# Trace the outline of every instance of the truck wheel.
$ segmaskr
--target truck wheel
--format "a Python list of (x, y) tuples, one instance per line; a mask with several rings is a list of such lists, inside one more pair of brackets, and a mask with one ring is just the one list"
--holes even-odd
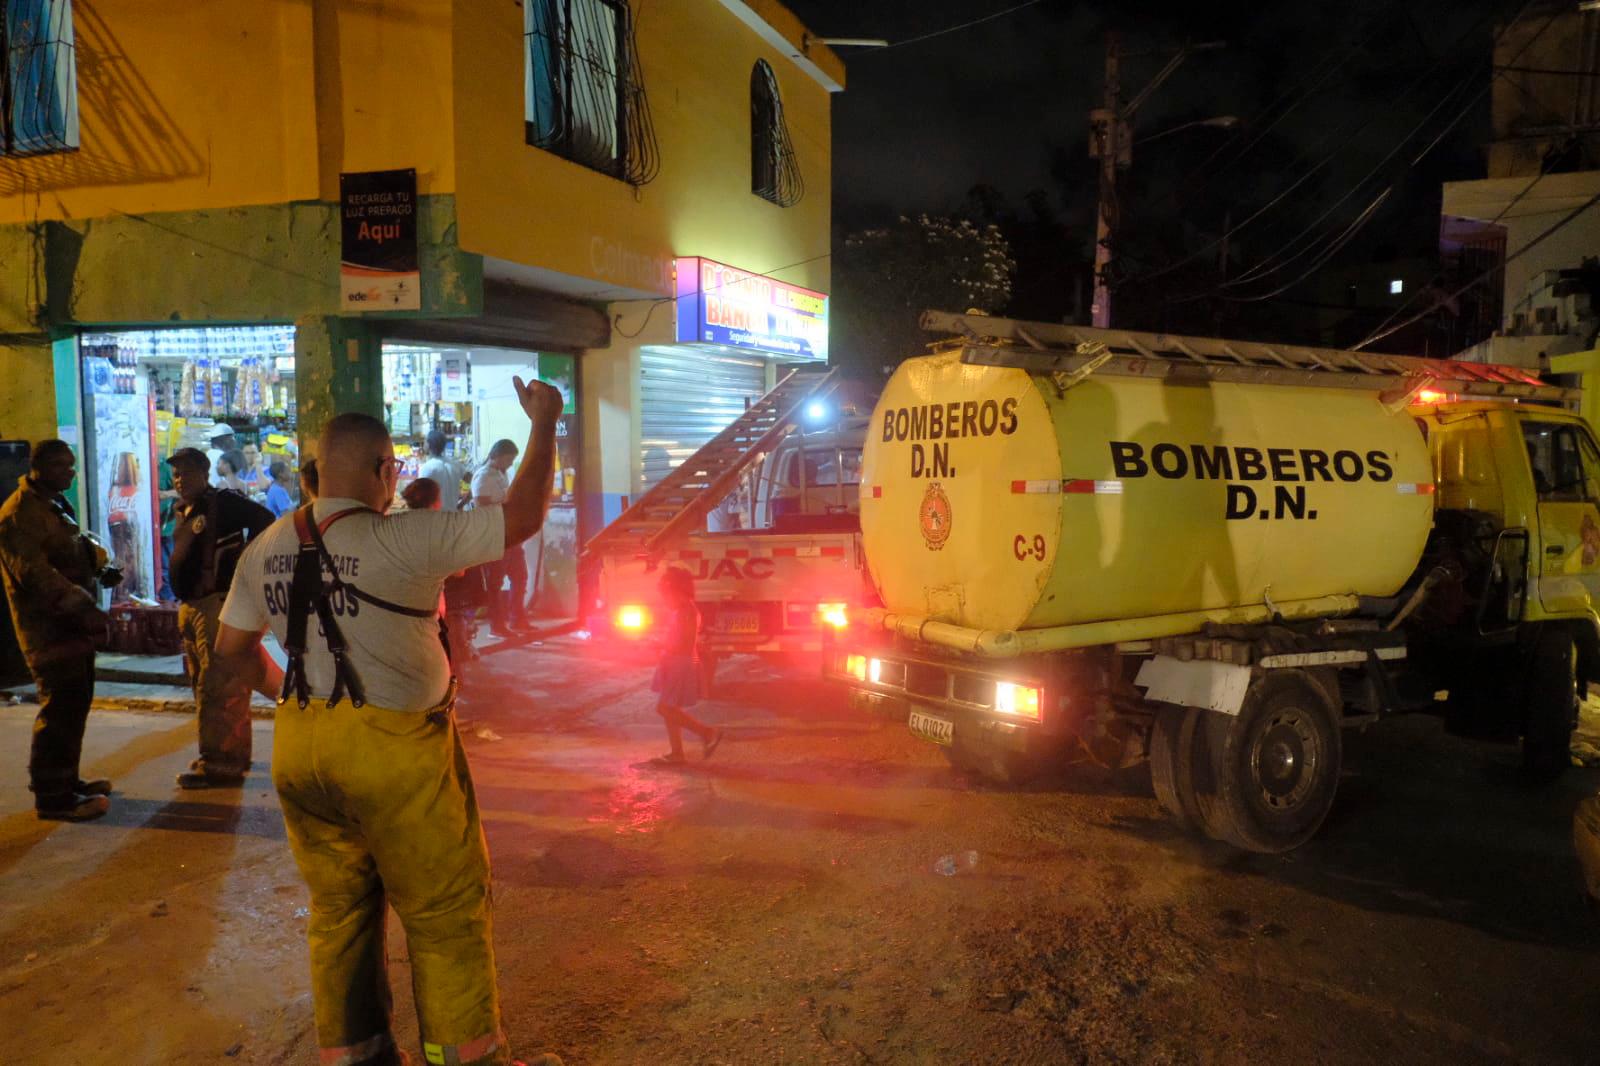
[(1163, 704), (1156, 707), (1149, 740), (1149, 765), (1154, 793), (1163, 810), (1183, 829), (1194, 830), (1201, 828), (1193, 787), (1192, 779), (1181, 743), (1183, 726), (1188, 718), (1201, 713), (1193, 709), (1170, 704)]
[(1578, 686), (1574, 644), (1571, 634), (1558, 626), (1546, 625), (1538, 637), (1530, 665), (1526, 686), (1526, 716), (1522, 744), (1522, 770), (1527, 779), (1536, 783), (1549, 783), (1560, 777), (1571, 764), (1570, 746), (1578, 709)]
[(1272, 671), (1253, 684), (1237, 716), (1203, 711), (1193, 739), (1192, 759), (1207, 764), (1192, 766), (1197, 778), (1194, 793), (1202, 824), (1212, 836), (1246, 850), (1264, 853), (1281, 853), (1302, 845), (1318, 830), (1332, 806), (1340, 773), (1342, 750), (1336, 709), (1331, 706), (1324, 689), (1297, 671)]

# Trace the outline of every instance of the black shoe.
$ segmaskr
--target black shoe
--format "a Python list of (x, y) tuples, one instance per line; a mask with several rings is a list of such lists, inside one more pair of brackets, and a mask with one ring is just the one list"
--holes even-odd
[(83, 796), (74, 794), (64, 798), (55, 798), (36, 806), (36, 815), (41, 820), (55, 820), (71, 822), (81, 822), (96, 819), (108, 813), (110, 806), (109, 800), (104, 796)]
[(242, 787), (246, 776), (242, 773), (226, 774), (196, 770), (179, 773), (176, 780), (179, 787), (186, 790), (193, 790), (219, 788), (235, 788)]
[(78, 780), (75, 787), (75, 793), (82, 796), (109, 796), (113, 790), (113, 783), (108, 779), (98, 778), (89, 780)]

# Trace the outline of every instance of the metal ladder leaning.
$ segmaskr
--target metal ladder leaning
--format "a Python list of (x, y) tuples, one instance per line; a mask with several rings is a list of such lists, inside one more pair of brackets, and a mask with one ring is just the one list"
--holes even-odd
[(926, 310), (920, 319), (923, 330), (952, 335), (947, 344), (961, 348), (963, 362), (1058, 375), (1073, 384), (1092, 374), (1162, 378), (1178, 382), (1220, 381), (1375, 390), (1385, 402), (1401, 403), (1428, 386), (1463, 396), (1566, 402), (1576, 400), (1579, 391), (1548, 384), (1529, 371), (1500, 365), (1260, 342), (1248, 342), (1021, 321), (985, 316)]
[(588, 542), (582, 553), (587, 560), (603, 555), (657, 556), (676, 539), (696, 529), (719, 500), (732, 489), (741, 473), (795, 424), (798, 412), (810, 401), (828, 396), (840, 383), (836, 367), (822, 374), (792, 370), (730, 425), (663, 478)]

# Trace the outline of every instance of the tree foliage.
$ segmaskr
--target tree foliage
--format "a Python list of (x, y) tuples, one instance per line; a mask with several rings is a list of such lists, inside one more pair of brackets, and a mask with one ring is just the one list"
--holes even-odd
[(834, 303), (831, 346), (835, 362), (878, 371), (919, 352), (933, 339), (919, 329), (918, 318), (925, 309), (1002, 313), (1010, 298), (1016, 267), (1008, 243), (996, 225), (978, 225), (968, 219), (923, 214), (903, 217), (888, 225), (860, 229), (846, 235), (841, 243), (833, 277)]

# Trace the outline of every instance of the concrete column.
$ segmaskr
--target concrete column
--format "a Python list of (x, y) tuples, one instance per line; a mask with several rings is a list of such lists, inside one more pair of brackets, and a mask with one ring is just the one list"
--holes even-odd
[(312, 457), (322, 426), (335, 415), (355, 411), (383, 418), (381, 341), (362, 321), (326, 315), (297, 319), (295, 339), (296, 395), (299, 440), (302, 457)]
[(0, 410), (0, 439), (24, 439), (34, 443), (58, 436), (57, 401), (51, 343), (42, 334), (35, 343), (0, 343), (0, 395), (6, 398)]

